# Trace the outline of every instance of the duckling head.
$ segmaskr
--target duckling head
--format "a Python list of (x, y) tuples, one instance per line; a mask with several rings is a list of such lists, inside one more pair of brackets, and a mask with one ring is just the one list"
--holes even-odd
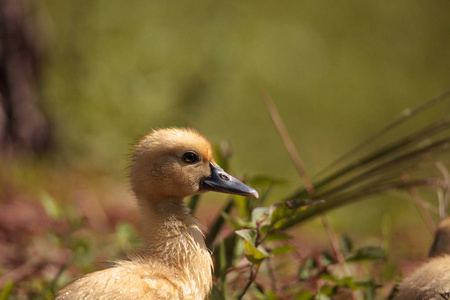
[(209, 191), (228, 193), (252, 197), (259, 197), (256, 190), (244, 184), (221, 169), (214, 161), (210, 142), (195, 130), (187, 129), (170, 128), (155, 130), (145, 136), (137, 146), (133, 164), (131, 168), (131, 185), (138, 198), (160, 200), (181, 199), (187, 196)]

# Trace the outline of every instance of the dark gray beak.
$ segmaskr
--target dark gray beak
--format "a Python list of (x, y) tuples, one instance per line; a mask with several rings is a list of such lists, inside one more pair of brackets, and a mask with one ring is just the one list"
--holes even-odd
[(240, 181), (228, 174), (222, 169), (214, 164), (210, 163), (210, 167), (211, 173), (209, 177), (205, 178), (201, 184), (201, 189), (204, 190), (233, 194), (249, 197), (259, 198), (259, 196), (257, 191), (253, 188), (246, 185)]

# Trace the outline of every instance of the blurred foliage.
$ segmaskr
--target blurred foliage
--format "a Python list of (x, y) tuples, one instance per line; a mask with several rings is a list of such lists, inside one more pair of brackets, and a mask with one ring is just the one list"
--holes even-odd
[(121, 171), (126, 162), (117, 164), (117, 158), (127, 156), (131, 144), (153, 127), (189, 125), (197, 128), (214, 141), (220, 138), (232, 141), (236, 152), (235, 165), (258, 174), (268, 174), (298, 182), (290, 163), (268, 118), (260, 97), (261, 92), (268, 91), (273, 96), (288, 127), (296, 131), (295, 140), (310, 172), (314, 173), (365, 136), (393, 118), (398, 112), (439, 94), (448, 88), (448, 79), (450, 42), (447, 37), (450, 27), (447, 15), (450, 4), (446, 1), (420, 2), (400, 1), (389, 3), (351, 1), (343, 5), (332, 1), (314, 2), (197, 1), (193, 3), (181, 1), (139, 1), (132, 4), (118, 1), (46, 1), (30, 2), (42, 23), (44, 42), (48, 50), (48, 65), (41, 84), (43, 101), (56, 126), (59, 149), (77, 167), (109, 169), (111, 173)]

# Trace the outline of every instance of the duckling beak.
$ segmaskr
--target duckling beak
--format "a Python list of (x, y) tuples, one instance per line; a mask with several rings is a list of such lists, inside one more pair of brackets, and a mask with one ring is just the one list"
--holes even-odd
[(214, 191), (224, 193), (234, 194), (243, 196), (250, 197), (258, 198), (259, 196), (257, 191), (253, 188), (246, 185), (240, 181), (228, 174), (220, 167), (211, 163), (210, 164), (210, 168), (211, 172), (210, 176), (204, 179), (201, 184), (201, 189), (203, 190)]

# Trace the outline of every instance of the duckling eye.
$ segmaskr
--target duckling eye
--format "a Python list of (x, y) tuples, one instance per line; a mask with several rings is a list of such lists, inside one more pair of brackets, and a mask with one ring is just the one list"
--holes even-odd
[(192, 152), (187, 152), (183, 155), (183, 159), (186, 163), (193, 164), (199, 162), (199, 157), (196, 153)]

